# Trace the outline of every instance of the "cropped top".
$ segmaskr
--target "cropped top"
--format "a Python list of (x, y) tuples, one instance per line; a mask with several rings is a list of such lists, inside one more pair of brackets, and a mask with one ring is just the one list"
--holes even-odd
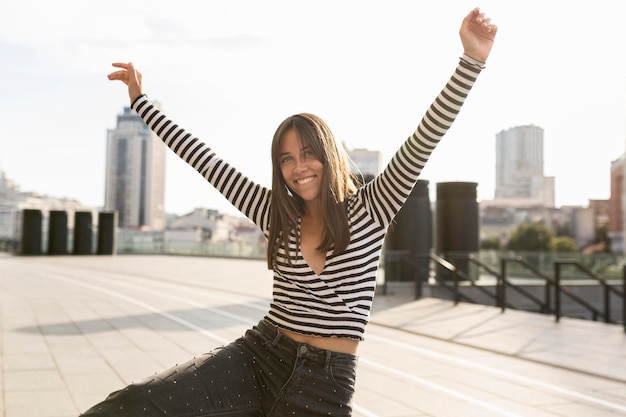
[[(340, 253), (327, 252), (323, 272), (319, 276), (307, 265), (297, 244), (296, 231), (292, 231), (288, 240), (288, 248), (280, 247), (273, 271), (273, 296), (266, 319), (277, 327), (300, 334), (324, 337), (339, 337), (363, 340), (366, 325), (369, 320), (376, 284), (376, 274), (387, 228), (408, 197), (430, 155), (453, 122), (482, 68), (482, 63), (463, 54), (452, 76), (425, 114), (414, 133), (403, 143), (380, 174), (348, 197), (347, 205), (350, 239), (346, 250)], [(144, 121), (172, 151), (189, 164), (220, 192), (242, 213), (250, 219), (268, 236), (271, 190), (251, 180), (221, 158), (206, 144), (176, 124), (143, 95), (134, 100), (132, 107)]]

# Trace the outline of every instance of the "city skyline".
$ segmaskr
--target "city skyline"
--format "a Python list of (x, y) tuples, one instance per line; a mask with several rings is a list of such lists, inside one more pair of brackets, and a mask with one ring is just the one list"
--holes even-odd
[[(458, 32), (460, 21), (476, 3), (459, 0), (434, 5), (406, 1), (382, 2), (211, 2), (188, 1), (183, 3), (151, 2), (149, 10), (139, 4), (117, 2), (89, 5), (76, 1), (47, 2), (28, 0), (6, 5), (0, 18), (0, 53), (7, 65), (0, 67), (0, 109), (5, 121), (0, 141), (0, 168), (25, 191), (74, 198), (91, 207), (104, 204), (106, 130), (114, 127), (116, 117), (128, 104), (124, 86), (105, 80), (112, 61), (133, 60), (143, 73), (147, 95), (161, 102), (166, 113), (255, 180), (270, 186), (269, 146), (275, 128), (287, 115), (307, 110), (323, 117), (346, 146), (381, 151), (385, 162), (412, 131), (453, 70), (461, 50)], [(455, 124), (428, 162), (421, 178), (432, 184), (448, 181), (477, 181), (479, 200), (493, 199), (495, 184), (495, 135), (511, 127), (533, 124), (545, 129), (545, 175), (555, 177), (556, 205), (586, 205), (589, 199), (609, 199), (611, 161), (623, 155), (626, 138), (626, 58), (623, 53), (626, 37), (618, 2), (555, 1), (547, 5), (536, 0), (515, 4), (490, 0), (478, 4), (500, 27), (494, 51)], [(168, 151), (166, 166), (165, 211), (179, 215), (201, 206), (233, 213), (229, 204), (189, 167)]]

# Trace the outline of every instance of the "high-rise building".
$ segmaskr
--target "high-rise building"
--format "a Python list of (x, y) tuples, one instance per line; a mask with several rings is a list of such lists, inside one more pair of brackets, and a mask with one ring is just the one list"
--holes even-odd
[(106, 178), (105, 193), (105, 210), (118, 211), (119, 226), (123, 228), (133, 228), (149, 230), (163, 230), (165, 226), (164, 195), (165, 181), (165, 147), (157, 136), (153, 133), (136, 113), (128, 107), (125, 107), (123, 113), (118, 115), (116, 128), (107, 130)]
[(624, 234), (625, 218), (624, 207), (626, 207), (626, 193), (624, 192), (626, 185), (625, 179), (626, 163), (626, 155), (622, 155), (617, 159), (611, 162), (610, 178), (611, 180), (609, 206), (608, 235), (611, 241), (611, 252), (625, 254), (626, 252), (624, 242)]
[(366, 179), (372, 179), (382, 171), (382, 155), (380, 151), (373, 151), (362, 148), (351, 149), (346, 151), (350, 159), (350, 171), (358, 177), (362, 176)]
[(532, 200), (537, 202), (546, 207), (554, 207), (554, 177), (544, 177), (543, 129), (533, 125), (526, 125), (503, 130), (496, 135), (496, 176), (495, 199), (509, 199)]

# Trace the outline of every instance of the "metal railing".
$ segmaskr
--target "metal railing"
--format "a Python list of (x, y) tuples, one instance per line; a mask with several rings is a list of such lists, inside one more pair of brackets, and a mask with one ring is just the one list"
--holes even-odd
[[(626, 264), (622, 269), (623, 287), (621, 291), (587, 266), (573, 260), (552, 260), (554, 276), (551, 276), (520, 256), (506, 256), (499, 259), (500, 270), (498, 271), (488, 264), (480, 260), (472, 253), (459, 253), (449, 254), (448, 259), (434, 253), (411, 254), (404, 251), (391, 254), (393, 260), (404, 264), (412, 269), (415, 286), (415, 299), (422, 298), (422, 288), (425, 283), (436, 282), (437, 286), (450, 294), (455, 306), (460, 301), (481, 304), (461, 290), (466, 287), (474, 288), (491, 300), (504, 312), (507, 307), (515, 309), (507, 300), (507, 290), (511, 289), (536, 305), (539, 313), (546, 314), (554, 314), (557, 323), (562, 315), (562, 294), (589, 311), (594, 321), (601, 317), (606, 323), (620, 323), (611, 317), (611, 295), (616, 296), (622, 300), (622, 323), (626, 333)], [(603, 288), (603, 310), (597, 308), (562, 283), (563, 267), (570, 265), (574, 267), (586, 277), (590, 278)], [(544, 290), (542, 299), (510, 279), (509, 264), (514, 264), (527, 271), (525, 278), (532, 277), (543, 282)], [(488, 290), (485, 285), (479, 283), (458, 265), (464, 262), (474, 265), (482, 271), (496, 279), (495, 294)], [(552, 307), (552, 291), (554, 287), (554, 307)], [(429, 264), (425, 272), (423, 265), (425, 261)], [(449, 278), (445, 279), (440, 276), (441, 271)]]
[[(506, 257), (501, 259), (500, 264), (500, 273), (498, 277), (497, 293), (498, 295), (498, 304), (504, 313), (506, 301), (506, 291), (508, 286), (535, 303), (539, 308), (539, 313), (548, 314), (551, 312), (551, 288), (554, 284), (554, 280), (550, 277), (543, 273), (533, 265), (526, 261), (520, 256), (514, 257)], [(507, 264), (514, 263), (519, 265), (533, 273), (535, 277), (539, 278), (545, 281), (544, 301), (540, 300), (521, 286), (513, 283), (507, 276)]]
[[(626, 332), (626, 265), (623, 269), (623, 290), (621, 291), (610, 285), (606, 280), (595, 273), (585, 266), (575, 261), (566, 260), (554, 261), (555, 281), (556, 292), (555, 297), (555, 315), (557, 323), (562, 315), (561, 302), (561, 294), (566, 293), (569, 297), (580, 305), (586, 308), (592, 315), (594, 321), (598, 320), (598, 317), (603, 318), (606, 323), (618, 323), (611, 319), (610, 296), (612, 292), (622, 299), (623, 308), (624, 329)], [(601, 285), (603, 289), (603, 303), (604, 309), (601, 311), (582, 298), (564, 288), (561, 280), (562, 270), (565, 265), (573, 266), (590, 278)]]

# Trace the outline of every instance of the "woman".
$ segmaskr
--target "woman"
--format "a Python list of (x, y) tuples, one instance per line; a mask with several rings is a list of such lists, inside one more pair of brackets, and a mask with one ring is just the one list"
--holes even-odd
[(142, 90), (141, 75), (131, 63), (113, 63), (119, 70), (109, 74), (109, 80), (120, 80), (127, 84), (132, 107), (169, 147), (199, 172), (235, 206), (261, 228), (268, 240), (267, 266), (274, 271), (273, 299), (268, 314), (242, 337), (230, 344), (111, 394), (106, 400), (87, 411), (84, 416), (288, 416), (351, 416), (358, 346), (363, 337), (374, 294), (376, 272), (385, 234), (388, 226), (407, 198), (430, 154), (450, 126), (489, 55), (498, 28), (476, 8), (463, 19), (460, 31), (464, 52), (453, 76), (426, 114), (413, 135), (403, 144), (382, 173), (369, 183), (357, 188), (351, 178), (346, 158), (326, 124), (319, 117), (304, 113), (288, 117), (277, 129), (271, 147), (273, 170), (271, 190), (254, 183), (221, 159), (206, 145), (176, 125), (149, 102)]

